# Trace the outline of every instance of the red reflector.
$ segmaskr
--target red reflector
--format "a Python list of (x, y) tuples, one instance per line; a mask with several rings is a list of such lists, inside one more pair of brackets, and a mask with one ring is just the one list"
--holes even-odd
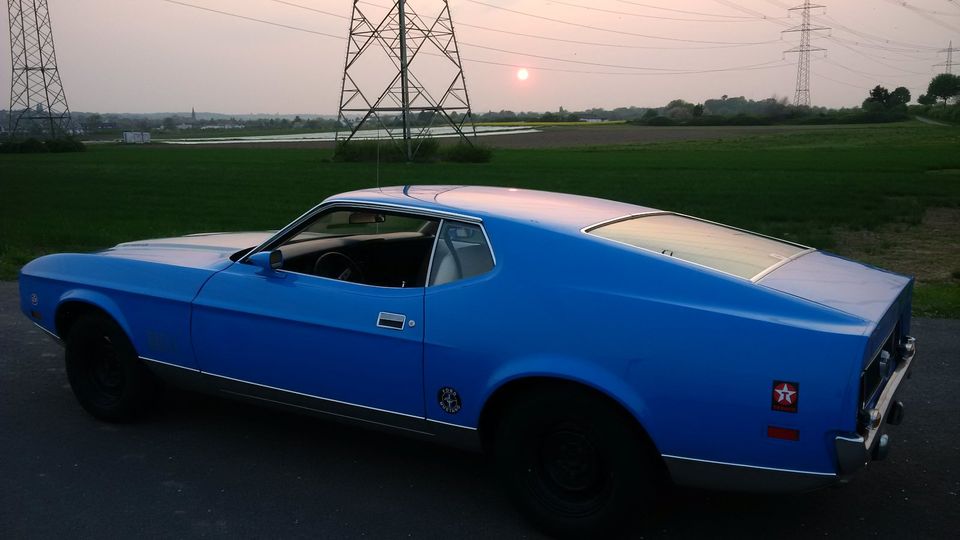
[(799, 441), (799, 430), (778, 427), (772, 426), (768, 426), (767, 431), (768, 437), (793, 441)]

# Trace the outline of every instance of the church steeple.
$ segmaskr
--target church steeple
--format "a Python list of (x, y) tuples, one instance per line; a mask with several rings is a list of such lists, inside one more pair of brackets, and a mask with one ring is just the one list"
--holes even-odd
[(196, 108), (192, 108), (191, 117), (194, 122), (197, 120), (195, 109)]

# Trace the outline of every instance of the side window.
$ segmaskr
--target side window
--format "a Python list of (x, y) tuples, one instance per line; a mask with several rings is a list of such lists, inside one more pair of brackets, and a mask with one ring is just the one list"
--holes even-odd
[(482, 229), (478, 225), (449, 221), (444, 221), (440, 231), (434, 256), (429, 285), (440, 285), (486, 273), (495, 266), (489, 245)]
[(404, 288), (425, 286), (428, 266), (440, 220), (423, 216), (368, 209), (338, 208), (318, 215), (292, 234), (276, 248), (283, 256), (282, 270), (324, 278), (374, 286)]

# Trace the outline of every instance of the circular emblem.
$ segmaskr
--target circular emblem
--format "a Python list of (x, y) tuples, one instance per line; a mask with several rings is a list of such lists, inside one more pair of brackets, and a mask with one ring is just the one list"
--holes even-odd
[(34, 306), (38, 306), (39, 300), (38, 296), (36, 293), (32, 293), (30, 297), (31, 304)]
[(458, 413), (462, 406), (460, 397), (458, 393), (455, 389), (448, 387), (443, 387), (438, 392), (438, 398), (439, 404), (442, 410), (447, 413), (452, 414)]

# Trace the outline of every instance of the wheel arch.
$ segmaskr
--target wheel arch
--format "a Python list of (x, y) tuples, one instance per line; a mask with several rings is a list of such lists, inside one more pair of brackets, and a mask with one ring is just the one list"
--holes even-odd
[(654, 441), (638, 416), (622, 399), (605, 390), (581, 380), (557, 375), (531, 375), (517, 377), (504, 382), (494, 390), (484, 402), (477, 425), (481, 444), (485, 452), (491, 449), (497, 424), (510, 407), (511, 403), (521, 395), (541, 390), (563, 388), (585, 392), (614, 406), (636, 430), (654, 457), (662, 462), (662, 455)]
[(108, 317), (118, 324), (128, 338), (132, 339), (130, 328), (120, 309), (114, 302), (104, 295), (93, 291), (81, 290), (72, 290), (62, 295), (55, 312), (54, 323), (57, 335), (62, 339), (67, 339), (70, 328), (83, 316), (90, 313), (99, 313)]

